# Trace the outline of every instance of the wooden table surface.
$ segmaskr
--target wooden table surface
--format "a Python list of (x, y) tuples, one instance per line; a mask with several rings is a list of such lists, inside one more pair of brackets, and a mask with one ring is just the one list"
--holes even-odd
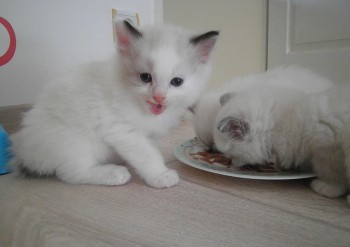
[[(187, 119), (182, 126), (171, 133), (160, 145), (168, 167), (177, 170), (181, 179), (178, 185), (169, 189), (156, 189), (148, 187), (134, 173), (130, 182), (122, 186), (113, 187), (86, 185), (69, 185), (52, 178), (18, 179), (12, 174), (0, 176), (0, 246), (33, 247), (50, 246), (151, 246), (189, 246), (193, 247), (218, 246), (326, 246), (350, 246), (350, 210), (344, 198), (330, 199), (315, 194), (309, 187), (310, 179), (282, 181), (268, 181), (234, 178), (201, 171), (183, 164), (175, 159), (173, 152), (175, 146), (194, 136), (190, 120)], [(0, 112), (0, 123), (11, 133), (18, 127), (18, 111), (10, 108)]]

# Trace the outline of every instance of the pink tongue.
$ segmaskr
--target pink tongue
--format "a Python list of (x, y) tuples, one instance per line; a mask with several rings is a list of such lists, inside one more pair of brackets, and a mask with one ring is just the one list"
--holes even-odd
[(162, 105), (158, 104), (159, 105), (153, 105), (151, 109), (152, 113), (157, 115), (163, 112), (164, 108)]

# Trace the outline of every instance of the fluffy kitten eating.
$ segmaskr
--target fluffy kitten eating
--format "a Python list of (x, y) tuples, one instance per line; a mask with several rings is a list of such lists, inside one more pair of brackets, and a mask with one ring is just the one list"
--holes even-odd
[(82, 183), (108, 185), (118, 185), (126, 183), (131, 177), (127, 168), (119, 165), (125, 162), (132, 166), (148, 185), (158, 188), (171, 187), (179, 182), (178, 174), (165, 166), (163, 158), (154, 141), (178, 125), (187, 107), (195, 102), (204, 88), (211, 70), (210, 55), (218, 36), (218, 31), (212, 31), (199, 35), (195, 35), (180, 28), (165, 26), (145, 27), (139, 30), (126, 22), (118, 22), (116, 27), (118, 55), (105, 62), (96, 62), (50, 84), (30, 111), (25, 115), (20, 131), (12, 136), (14, 159), (13, 163), (24, 171), (41, 175), (55, 175), (60, 179), (69, 183)]
[[(274, 86), (260, 85), (253, 89), (234, 93), (224, 94), (221, 98), (221, 108), (215, 121), (214, 134), (214, 141), (218, 150), (231, 157), (233, 162), (239, 165), (250, 164), (257, 165), (269, 162), (277, 163), (283, 168), (287, 169), (294, 168), (306, 168), (311, 164), (312, 168), (318, 177), (312, 181), (311, 186), (315, 192), (328, 197), (337, 197), (349, 193), (350, 173), (350, 86), (335, 86), (324, 92), (309, 95), (300, 91)], [(346, 198), (350, 206), (350, 194)]]

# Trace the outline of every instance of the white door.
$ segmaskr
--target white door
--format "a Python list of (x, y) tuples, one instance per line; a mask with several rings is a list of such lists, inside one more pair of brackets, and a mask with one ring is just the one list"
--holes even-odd
[(282, 65), (298, 64), (312, 69), (330, 78), (336, 82), (350, 82), (350, 0), (268, 0), (268, 23), (267, 68), (271, 68)]

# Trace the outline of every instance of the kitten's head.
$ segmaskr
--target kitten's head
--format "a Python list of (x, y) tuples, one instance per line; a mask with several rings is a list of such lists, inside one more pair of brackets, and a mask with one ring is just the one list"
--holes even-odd
[(264, 130), (264, 126), (259, 120), (256, 113), (254, 103), (245, 96), (237, 95), (233, 93), (228, 93), (221, 96), (220, 101), (222, 106), (218, 113), (216, 118), (213, 132), (215, 145), (218, 150), (226, 154), (227, 156), (232, 158), (232, 162), (237, 165), (252, 164), (263, 164), (268, 161), (270, 155), (266, 146), (265, 139), (266, 141), (266, 130)]
[(152, 26), (141, 29), (137, 29), (127, 22), (120, 22), (118, 21), (116, 25), (117, 43), (120, 61), (122, 82), (129, 92), (136, 100), (145, 112), (156, 115), (161, 114), (172, 109), (184, 109), (194, 103), (198, 98), (205, 86), (211, 71), (210, 60), (210, 55), (219, 33), (216, 31), (212, 31), (199, 35), (194, 35), (189, 32), (179, 28), (167, 26)]

